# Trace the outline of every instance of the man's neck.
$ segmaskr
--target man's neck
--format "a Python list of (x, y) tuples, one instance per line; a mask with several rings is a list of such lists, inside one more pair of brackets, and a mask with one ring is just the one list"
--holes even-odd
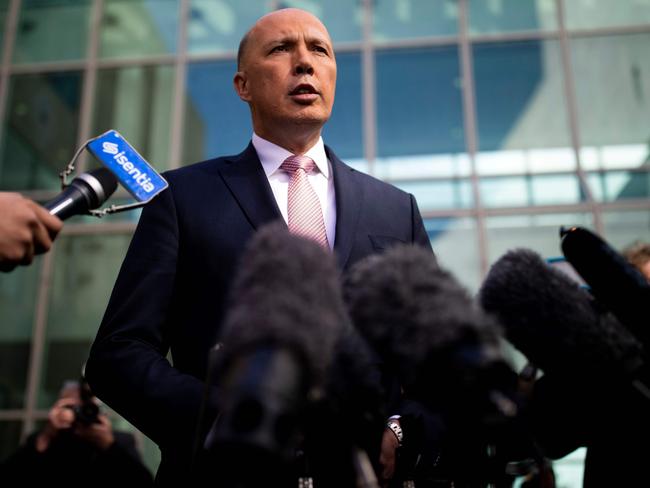
[(296, 155), (303, 155), (317, 143), (321, 134), (320, 128), (315, 131), (296, 131), (289, 134), (285, 133), (273, 133), (255, 128), (255, 133), (260, 137), (279, 146)]

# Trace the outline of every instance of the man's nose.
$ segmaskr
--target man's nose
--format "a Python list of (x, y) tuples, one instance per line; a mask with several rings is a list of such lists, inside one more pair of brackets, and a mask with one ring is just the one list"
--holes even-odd
[(299, 75), (306, 74), (313, 75), (314, 71), (313, 65), (310, 54), (311, 53), (307, 46), (301, 45), (295, 51), (294, 70), (294, 74)]

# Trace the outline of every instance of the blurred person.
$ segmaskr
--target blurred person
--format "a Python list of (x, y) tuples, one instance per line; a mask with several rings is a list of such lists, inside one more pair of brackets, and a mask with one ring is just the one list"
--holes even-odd
[(644, 277), (650, 282), (650, 243), (637, 242), (624, 249), (623, 256), (644, 275)]
[(51, 248), (53, 241), (63, 225), (62, 221), (49, 213), (46, 209), (35, 202), (17, 193), (11, 192), (0, 192), (0, 271), (11, 271), (18, 265), (27, 265), (31, 263), (35, 255), (45, 253)]
[(107, 415), (99, 411), (99, 402), (91, 393), (86, 383), (77, 381), (66, 381), (63, 386), (58, 399), (49, 411), (47, 422), (42, 429), (30, 435), (22, 446), (5, 461), (0, 472), (1, 486), (40, 486), (47, 484), (62, 486), (87, 486), (114, 487), (122, 483), (133, 484), (140, 487), (153, 486), (153, 477), (143, 463), (136, 448), (134, 436), (130, 433), (114, 431)]

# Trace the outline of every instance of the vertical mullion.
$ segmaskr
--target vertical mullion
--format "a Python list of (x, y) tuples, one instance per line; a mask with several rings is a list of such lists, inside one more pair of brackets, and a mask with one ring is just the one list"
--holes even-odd
[[(83, 145), (93, 134), (91, 134), (96, 90), (97, 74), (98, 67), (97, 63), (99, 47), (99, 43), (104, 4), (104, 0), (93, 0), (89, 22), (89, 40), (86, 55), (86, 62), (84, 72), (84, 77), (81, 101), (81, 106), (78, 137), (78, 146)], [(87, 153), (82, 153), (78, 163), (78, 172), (83, 171), (87, 164)]]
[(375, 77), (375, 55), (372, 43), (372, 31), (373, 9), (372, 0), (363, 0), (361, 5), (362, 9), (362, 50), (361, 54), (362, 60), (362, 68), (361, 72), (362, 80), (362, 117), (364, 145), (364, 151), (365, 157), (368, 163), (368, 174), (375, 175), (376, 169), (375, 165), (377, 152), (377, 118), (376, 99), (375, 92), (376, 88)]
[(586, 175), (582, 167), (580, 150), (581, 146), (577, 108), (577, 102), (575, 92), (575, 78), (574, 80), (571, 61), (570, 44), (565, 22), (564, 9), (564, 0), (556, 0), (557, 19), (560, 32), (560, 41), (562, 64), (564, 75), (564, 84), (565, 96), (567, 103), (571, 143), (575, 154), (576, 162), (576, 173), (580, 184), (585, 193), (586, 199), (593, 215), (595, 228), (597, 233), (602, 234), (604, 229), (601, 208), (594, 199), (592, 192), (587, 180)]
[(33, 330), (28, 369), (28, 376), (25, 394), (25, 420), (22, 431), (22, 439), (34, 430), (35, 417), (37, 412), (37, 397), (40, 383), (46, 336), (46, 327), (51, 283), (53, 264), (57, 245), (52, 250), (44, 255), (41, 269), (35, 309)]
[[(0, 154), (1, 156), (4, 142), (3, 138), (4, 132), (3, 130), (6, 119), (5, 113), (9, 91), (10, 71), (13, 51), (15, 43), (16, 33), (21, 5), (21, 0), (11, 0), (5, 24), (6, 27), (3, 41), (2, 56), (0, 67)], [(0, 159), (0, 178), (2, 174), (2, 162)]]
[(466, 146), (469, 155), (471, 171), (470, 178), (476, 215), (476, 220), (479, 249), (479, 260), (481, 276), (485, 276), (488, 269), (488, 260), (486, 226), (485, 222), (486, 218), (480, 195), (479, 180), (477, 172), (475, 159), (478, 148), (478, 140), (476, 114), (476, 105), (474, 84), (473, 61), (471, 47), (468, 35), (468, 8), (466, 0), (459, 0), (459, 20), (460, 62), (462, 85), (463, 115)]
[(173, 169), (181, 166), (182, 156), (182, 149), (184, 136), (183, 131), (185, 115), (185, 96), (187, 79), (188, 49), (188, 28), (190, 5), (190, 0), (180, 0), (179, 5), (179, 22), (176, 59), (175, 64), (175, 76), (173, 94), (173, 102), (170, 147), (169, 167)]

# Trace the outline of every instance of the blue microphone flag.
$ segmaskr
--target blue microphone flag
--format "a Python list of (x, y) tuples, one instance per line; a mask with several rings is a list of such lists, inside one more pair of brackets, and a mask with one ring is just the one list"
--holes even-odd
[(121, 183), (138, 202), (147, 202), (159, 193), (168, 187), (168, 183), (126, 140), (117, 130), (109, 130), (89, 142), (87, 146), (91, 153), (118, 178)]

